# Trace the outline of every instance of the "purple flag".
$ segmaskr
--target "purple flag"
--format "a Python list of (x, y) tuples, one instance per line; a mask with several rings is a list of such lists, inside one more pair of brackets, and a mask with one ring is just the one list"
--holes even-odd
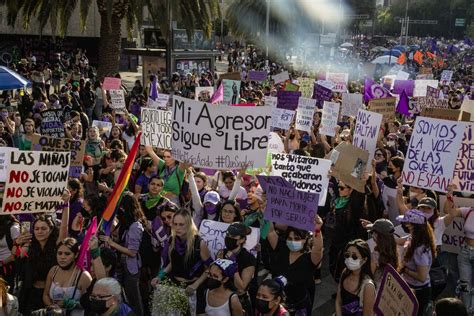
[(367, 102), (373, 99), (387, 98), (392, 96), (387, 89), (386, 89), (380, 85), (374, 82), (372, 79), (367, 78), (365, 79), (364, 90), (364, 98), (365, 102)]
[(402, 91), (405, 91), (407, 96), (409, 97), (413, 96), (413, 93), (415, 82), (414, 80), (395, 80), (393, 90), (395, 94), (397, 94), (401, 95)]
[(157, 81), (156, 77), (151, 84), (151, 89), (149, 98), (154, 101), (156, 101), (158, 97)]
[(409, 111), (409, 99), (405, 90), (403, 90), (400, 96), (400, 98), (399, 102), (397, 106), (396, 112), (406, 116), (411, 116), (411, 115)]
[(216, 91), (215, 91), (210, 100), (210, 103), (213, 104), (221, 102), (225, 101), (224, 100), (224, 88), (222, 83), (221, 83)]

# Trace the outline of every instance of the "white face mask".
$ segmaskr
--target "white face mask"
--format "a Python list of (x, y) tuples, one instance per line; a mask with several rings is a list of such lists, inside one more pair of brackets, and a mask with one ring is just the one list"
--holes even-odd
[(362, 260), (360, 259), (354, 260), (354, 259), (350, 257), (345, 259), (345, 264), (348, 269), (352, 271), (360, 269), (362, 265)]
[(470, 197), (472, 194), (469, 192), (461, 192), (461, 195), (464, 197)]
[(389, 147), (395, 147), (395, 141), (388, 141), (387, 144)]

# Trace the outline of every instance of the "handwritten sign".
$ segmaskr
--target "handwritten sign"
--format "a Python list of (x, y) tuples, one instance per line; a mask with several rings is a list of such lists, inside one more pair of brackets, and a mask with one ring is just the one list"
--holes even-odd
[(272, 76), (272, 80), (273, 79), (275, 84), (281, 83), (287, 81), (285, 80), (289, 80), (289, 75), (288, 71), (285, 71), (278, 74)]
[(428, 97), (439, 98), (440, 92), (440, 90), (436, 88), (429, 86), (427, 86), (426, 97)]
[[(464, 218), (456, 217), (451, 224), (447, 227), (443, 233), (442, 238), (442, 243), (441, 247), (442, 251), (459, 254), (461, 248), (464, 244), (465, 235), (464, 228)], [(454, 204), (458, 207), (474, 207), (474, 199), (468, 198), (458, 197), (454, 196), (453, 198)], [(444, 206), (446, 201), (446, 195), (440, 195), (439, 198), (440, 203), (439, 206), (440, 214), (445, 214), (444, 210)], [(474, 215), (473, 213), (470, 216)]]
[(370, 100), (368, 106), (370, 111), (376, 113), (382, 114), (383, 118), (382, 123), (384, 127), (386, 123), (390, 123), (395, 121), (395, 110), (396, 98), (383, 98), (381, 99), (374, 99)]
[(459, 150), (454, 173), (453, 184), (456, 184), (457, 188), (457, 191), (474, 193), (474, 143), (473, 139), (474, 129), (474, 123), (468, 123), (465, 130), (461, 146)]
[(302, 93), (302, 97), (309, 98), (311, 98), (313, 93), (314, 85), (314, 79), (312, 78), (299, 77), (297, 80), (300, 87), (299, 91)]
[[(230, 225), (226, 223), (209, 220), (202, 220), (199, 231), (200, 236), (207, 246), (213, 259), (217, 259), (216, 258), (217, 253), (225, 248), (225, 244), (224, 240), (226, 235), (227, 230)], [(256, 252), (254, 250), (255, 246), (258, 244), (260, 236), (260, 229), (251, 227), (251, 234), (247, 236), (247, 239), (243, 247), (256, 256)]]
[(271, 122), (271, 107), (246, 107), (244, 112), (240, 107), (226, 107), (213, 105), (175, 96), (173, 100), (172, 144), (173, 152), (173, 157), (179, 161), (187, 161), (196, 167), (214, 169), (238, 169), (247, 164), (253, 168), (265, 167), (265, 161)]
[(338, 119), (339, 113), (339, 103), (333, 102), (324, 101), (323, 109), (319, 131), (322, 135), (335, 136)]
[(214, 93), (214, 87), (210, 86), (211, 87), (195, 87), (195, 100), (198, 101), (205, 102), (209, 102), (211, 98)]
[(62, 122), (63, 113), (61, 109), (52, 109), (41, 112), (41, 134), (53, 137), (60, 138), (65, 138), (64, 126)]
[(105, 134), (107, 138), (110, 136), (110, 132), (113, 126), (112, 122), (107, 122), (103, 121), (93, 120), (92, 125), (93, 126), (97, 127), (99, 130), (100, 135), (104, 135)]
[(446, 99), (439, 99), (432, 97), (418, 97), (417, 100), (420, 108), (422, 109), (427, 108), (444, 109), (448, 109), (449, 107), (448, 100)]
[(141, 140), (141, 144), (153, 146), (164, 149), (171, 149), (171, 135), (172, 111), (145, 108), (141, 108), (141, 125), (142, 129)]
[(123, 90), (119, 89), (115, 90), (109, 90), (110, 97), (111, 99), (110, 106), (112, 109), (119, 110), (125, 110), (126, 106), (125, 101), (124, 94)]
[(62, 204), (61, 197), (67, 185), (68, 176), (68, 172), (70, 165), (70, 152), (63, 152), (16, 151), (11, 152), (7, 178), (3, 200), (2, 214), (14, 214), (44, 212), (50, 212), (55, 211), (57, 206)]
[(121, 80), (120, 78), (110, 77), (105, 77), (104, 80), (102, 87), (105, 90), (117, 90), (121, 88)]
[(240, 103), (240, 89), (241, 81), (233, 80), (228, 80), (226, 79), (222, 81), (224, 89), (224, 103), (229, 105), (232, 104), (236, 104)]
[(321, 159), (296, 155), (279, 153), (272, 153), (272, 171), (270, 175), (279, 176), (291, 183), (294, 188), (301, 191), (314, 193), (319, 195), (319, 206), (324, 206), (326, 201), (327, 191), (329, 180), (329, 176), (328, 176), (331, 165), (331, 160)]
[(440, 80), (443, 85), (450, 83), (452, 79), (454, 72), (451, 70), (443, 70), (441, 74), (441, 80)]
[(331, 101), (333, 94), (332, 88), (333, 84), (332, 83), (328, 81), (318, 80), (314, 85), (314, 87), (313, 98), (317, 100), (317, 107), (322, 109), (324, 101)]
[(398, 220), (396, 219), (400, 214), (397, 202), (397, 190), (389, 187), (388, 186), (384, 186), (382, 193), (382, 199), (385, 209), (385, 214), (388, 215), (389, 220), (395, 225), (399, 224)]
[(332, 91), (337, 92), (347, 92), (348, 74), (346, 73), (333, 73), (327, 72), (326, 75), (326, 80), (332, 82), (333, 84)]
[[(359, 109), (357, 117), (353, 139), (353, 145), (364, 150), (368, 151), (370, 160), (374, 157), (377, 144), (378, 136), (383, 116), (380, 114), (360, 109)], [(367, 164), (366, 169), (369, 173), (372, 169), (371, 164)]]
[(258, 175), (257, 178), (266, 192), (267, 196), (267, 202), (264, 214), (264, 218), (270, 221), (288, 225), (293, 227), (310, 231), (314, 230), (315, 225), (314, 220), (317, 214), (319, 198), (317, 194), (297, 190), (286, 180), (280, 177), (272, 176), (262, 176)]
[(289, 129), (294, 117), (295, 113), (295, 111), (283, 109), (280, 109), (276, 107), (272, 109), (272, 118), (271, 127), (280, 129), (284, 130), (288, 130)]
[(455, 163), (461, 144), (465, 128), (465, 123), (422, 117), (417, 117), (410, 143), (407, 150), (402, 177), (403, 184), (443, 192), (447, 192), (447, 187), (451, 182), (454, 172)]
[(415, 81), (415, 85), (413, 95), (415, 97), (422, 97), (426, 96), (427, 86), (430, 86), (436, 88), (438, 87), (438, 80), (428, 80), (422, 79), (424, 80), (418, 79), (416, 80)]
[(258, 82), (265, 81), (267, 78), (267, 72), (265, 71), (249, 71), (248, 77), (250, 81), (254, 81)]
[(316, 105), (316, 100), (307, 98), (300, 97), (298, 101), (298, 107), (295, 125), (296, 129), (310, 133), (313, 121), (313, 118)]
[(18, 150), (17, 148), (7, 147), (0, 147), (0, 182), (6, 182), (7, 176), (7, 170), (9, 165), (11, 152), (15, 151), (19, 151)]
[(298, 101), (301, 95), (301, 92), (297, 91), (279, 91), (277, 97), (278, 102), (277, 103), (277, 108), (295, 111), (297, 109), (298, 105)]
[(342, 96), (342, 107), (341, 111), (343, 116), (353, 116), (353, 117), (357, 116), (358, 111), (363, 105), (363, 95), (358, 93), (343, 93)]
[[(169, 108), (171, 105), (171, 96), (167, 94), (161, 93), (159, 94), (158, 94), (156, 99), (155, 102), (156, 106), (157, 104), (157, 108), (163, 108), (161, 109)], [(154, 108), (156, 108), (155, 106)]]

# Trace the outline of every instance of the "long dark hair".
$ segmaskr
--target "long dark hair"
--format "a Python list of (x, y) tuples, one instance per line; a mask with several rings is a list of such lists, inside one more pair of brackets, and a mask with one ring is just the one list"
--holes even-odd
[(413, 227), (413, 232), (411, 235), (411, 241), (406, 252), (404, 257), (404, 261), (407, 262), (412, 258), (416, 249), (421, 246), (425, 246), (426, 248), (431, 250), (433, 261), (436, 257), (436, 251), (434, 234), (433, 230), (429, 224), (426, 222), (423, 224), (411, 224)]
[(139, 221), (144, 227), (146, 223), (146, 218), (141, 208), (140, 204), (138, 200), (134, 194), (130, 192), (126, 192), (123, 196), (120, 204), (120, 208), (118, 214), (118, 220), (119, 218), (121, 228), (128, 229), (132, 223)]
[(74, 178), (73, 178), (68, 181), (68, 186), (72, 189), (76, 190), (76, 193), (72, 196), (71, 197), (71, 202), (74, 202), (83, 197), (84, 190), (82, 184), (78, 179)]
[(310, 249), (309, 248), (310, 235), (309, 232), (289, 226), (286, 231), (285, 236), (285, 240), (288, 239), (289, 236), (292, 231), (296, 237), (297, 236), (303, 240), (304, 242), (301, 252), (305, 252)]
[[(371, 270), (371, 252), (369, 247), (367, 243), (361, 239), (356, 239), (347, 243), (344, 249), (344, 254), (351, 247), (355, 247), (361, 255), (362, 259), (367, 259), (364, 263), (361, 268), (357, 290), (357, 292), (360, 291), (363, 281), (368, 277), (373, 280), (373, 276)], [(342, 285), (345, 279), (350, 275), (352, 271), (346, 268), (342, 272), (340, 283)]]
[(233, 207), (235, 214), (234, 222), (240, 222), (242, 221), (242, 217), (240, 213), (240, 207), (238, 203), (236, 201), (232, 200), (227, 200), (221, 204), (219, 208), (219, 217), (218, 215), (219, 221), (222, 221), (222, 210), (225, 205), (230, 205)]
[(379, 262), (379, 267), (383, 270), (387, 264), (390, 264), (394, 269), (398, 270), (399, 265), (399, 261), (397, 251), (397, 245), (393, 234), (384, 234), (376, 232), (375, 233), (377, 237), (376, 240), (376, 245), (374, 249), (379, 253), (379, 257), (378, 264)]
[(49, 236), (43, 249), (33, 233), (31, 245), (28, 254), (28, 261), (34, 264), (33, 268), (31, 272), (39, 277), (43, 273), (47, 274), (50, 268), (56, 264), (56, 243), (59, 235), (59, 231), (57, 227), (50, 216), (44, 215), (40, 215), (33, 223), (33, 230), (37, 222), (41, 221), (47, 224), (51, 231)]

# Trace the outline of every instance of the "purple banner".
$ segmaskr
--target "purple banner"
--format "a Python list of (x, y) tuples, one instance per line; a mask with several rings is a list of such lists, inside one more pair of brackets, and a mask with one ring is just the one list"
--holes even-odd
[(267, 72), (265, 71), (249, 71), (248, 76), (249, 80), (252, 81), (263, 81), (267, 79)]
[(368, 102), (373, 99), (387, 98), (391, 96), (390, 92), (382, 86), (371, 79), (367, 78), (365, 79), (364, 88), (364, 102)]
[(316, 82), (314, 85), (313, 96), (313, 98), (317, 100), (316, 106), (320, 109), (324, 108), (323, 107), (324, 101), (331, 101), (332, 99), (333, 94), (332, 89), (331, 89), (320, 84)]
[(266, 190), (267, 201), (264, 218), (270, 221), (288, 225), (297, 228), (312, 231), (315, 227), (314, 220), (317, 214), (318, 208), (319, 195), (313, 193), (298, 191), (286, 180), (277, 176), (257, 176), (262, 187)]
[(412, 97), (413, 96), (414, 84), (415, 84), (414, 80), (395, 80), (393, 90), (395, 94), (401, 95), (404, 89), (408, 97)]
[(41, 112), (42, 119), (41, 122), (41, 134), (47, 136), (58, 138), (65, 138), (64, 126), (62, 122), (63, 114), (62, 109), (52, 109)]
[(297, 110), (299, 97), (301, 96), (301, 92), (297, 91), (279, 91), (277, 95), (277, 108), (290, 110), (294, 111)]

